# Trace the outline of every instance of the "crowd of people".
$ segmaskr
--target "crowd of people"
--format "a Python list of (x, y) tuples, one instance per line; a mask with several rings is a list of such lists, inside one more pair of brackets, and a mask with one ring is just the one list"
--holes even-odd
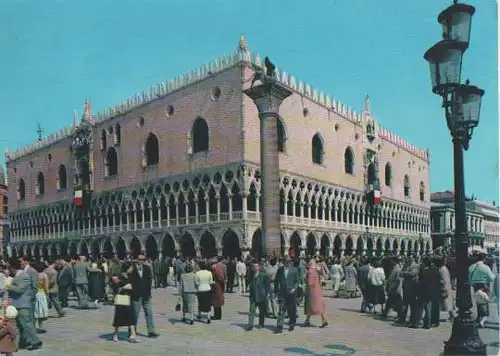
[[(169, 258), (151, 261), (142, 253), (121, 262), (117, 257), (88, 261), (83, 255), (76, 259), (61, 259), (53, 261), (31, 261), (27, 256), (2, 264), (0, 276), (0, 292), (3, 301), (0, 311), (0, 352), (9, 355), (20, 347), (32, 350), (40, 349), (43, 344), (38, 335), (45, 333), (44, 324), (52, 307), (62, 319), (71, 293), (76, 296), (78, 309), (99, 308), (104, 301), (113, 304), (115, 309), (112, 325), (114, 329), (113, 342), (119, 342), (119, 328), (128, 328), (128, 342), (136, 343), (137, 328), (140, 311), (144, 311), (148, 338), (159, 337), (155, 329), (151, 298), (153, 288), (175, 287), (179, 296), (175, 309), (182, 315), (183, 322), (193, 325), (196, 320), (209, 323), (222, 319), (226, 293), (238, 293), (248, 298), (248, 331), (263, 327), (267, 318), (276, 320), (275, 333), (282, 333), (287, 318), (289, 332), (295, 329), (299, 316), (299, 308), (303, 307), (304, 320), (301, 326), (312, 327), (312, 316), (320, 316), (319, 328), (327, 328), (328, 322), (325, 308), (324, 289), (332, 290), (335, 298), (361, 298), (360, 313), (372, 313), (385, 320), (393, 310), (396, 318), (394, 325), (415, 328), (428, 328), (440, 326), (440, 311), (446, 311), (450, 321), (455, 317), (454, 292), (456, 275), (453, 255), (443, 253), (424, 256), (397, 256), (387, 255), (382, 257), (348, 256), (325, 258), (318, 256), (298, 257), (234, 258), (215, 257), (211, 258)], [(489, 313), (489, 303), (495, 296), (498, 310), (499, 293), (498, 258), (494, 266), (484, 253), (471, 254), (469, 273), (477, 308), (477, 323), (483, 328)], [(255, 316), (259, 322), (254, 325)], [(496, 266), (496, 276), (492, 271)]]

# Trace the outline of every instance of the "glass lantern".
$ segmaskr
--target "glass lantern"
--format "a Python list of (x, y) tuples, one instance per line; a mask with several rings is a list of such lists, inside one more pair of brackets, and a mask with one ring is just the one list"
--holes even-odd
[(461, 85), (454, 91), (452, 100), (453, 104), (452, 121), (452, 131), (457, 134), (462, 135), (466, 138), (470, 139), (473, 129), (478, 126), (479, 120), (482, 97), (485, 91), (475, 86), (470, 86), (467, 81), (466, 85)]
[(440, 95), (444, 95), (452, 92), (455, 87), (460, 84), (461, 69), (462, 63), (462, 56), (467, 47), (467, 43), (450, 40), (444, 40), (439, 42), (432, 47), (425, 53), (424, 58), (429, 62), (430, 66), (432, 88), (433, 92)]
[(470, 37), (471, 23), (472, 17), (475, 12), (475, 8), (472, 6), (464, 4), (455, 3), (443, 11), (438, 17), (438, 22), (442, 25), (443, 31), (443, 39), (453, 40), (466, 43), (468, 48)]

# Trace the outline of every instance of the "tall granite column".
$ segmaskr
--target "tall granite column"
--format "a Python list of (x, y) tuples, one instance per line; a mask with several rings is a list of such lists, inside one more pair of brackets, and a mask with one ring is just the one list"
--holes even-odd
[(279, 117), (279, 108), (283, 100), (293, 93), (276, 81), (276, 77), (266, 76), (262, 80), (262, 84), (245, 90), (244, 93), (250, 97), (254, 102), (258, 109), (260, 122), (261, 178), (261, 191), (263, 206), (261, 206), (262, 218), (262, 255), (274, 254), (281, 255), (280, 201), (279, 191), (280, 187), (279, 158), (277, 121)]

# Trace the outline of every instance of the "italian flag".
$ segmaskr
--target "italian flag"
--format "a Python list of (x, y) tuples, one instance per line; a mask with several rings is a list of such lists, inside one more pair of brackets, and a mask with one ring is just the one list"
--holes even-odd
[(381, 192), (378, 190), (374, 190), (373, 193), (373, 204), (375, 205), (379, 205), (381, 202)]
[(79, 207), (83, 205), (83, 190), (79, 189), (81, 190), (76, 190), (74, 193), (74, 205)]

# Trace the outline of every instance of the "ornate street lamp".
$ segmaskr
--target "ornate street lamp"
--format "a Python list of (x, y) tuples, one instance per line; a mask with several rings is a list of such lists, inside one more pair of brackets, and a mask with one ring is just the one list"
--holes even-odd
[(454, 321), (451, 335), (449, 341), (445, 342), (444, 355), (487, 355), (486, 345), (480, 340), (476, 323), (472, 318), (471, 309), (472, 303), (468, 269), (468, 252), (469, 238), (467, 230), (465, 198), (463, 151), (468, 149), (473, 130), (479, 123), (481, 101), (484, 91), (474, 86), (469, 85), (469, 80), (463, 85), (460, 80), (463, 54), (469, 47), (471, 20), (476, 8), (469, 5), (459, 4), (455, 0), (453, 5), (449, 7), (439, 15), (438, 20), (443, 29), (443, 40), (437, 43), (426, 52), (424, 57), (430, 64), (432, 91), (443, 98), (442, 106), (445, 110), (446, 122), (451, 134), (454, 150), (454, 173), (456, 222), (455, 239), (456, 263), (458, 270), (456, 300), (458, 314)]

